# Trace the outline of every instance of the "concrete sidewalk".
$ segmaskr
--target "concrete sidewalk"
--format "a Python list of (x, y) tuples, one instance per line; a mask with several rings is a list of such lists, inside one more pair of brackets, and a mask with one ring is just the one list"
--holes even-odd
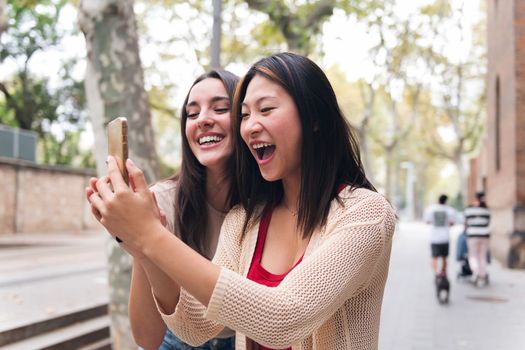
[[(384, 350), (502, 350), (525, 349), (525, 271), (507, 270), (494, 261), (489, 268), (491, 283), (487, 288), (478, 289), (463, 281), (456, 281), (455, 276), (459, 268), (454, 259), (455, 244), (452, 245), (449, 272), (451, 279), (451, 299), (449, 305), (441, 305), (436, 301), (429, 258), (430, 254), (427, 225), (417, 223), (406, 223), (400, 222), (394, 241), (389, 279), (386, 286), (382, 317), (379, 349)], [(109, 241), (107, 235), (101, 232), (84, 232), (80, 234), (62, 235), (17, 235), (0, 237), (0, 333), (4, 330), (67, 314), (96, 305), (107, 303), (108, 297), (105, 249)], [(454, 243), (460, 227), (453, 229), (452, 242)]]
[(103, 232), (84, 231), (77, 233), (55, 234), (20, 234), (0, 236), (0, 332), (78, 311), (97, 305), (102, 305), (108, 303), (108, 296), (105, 248), (108, 237)]
[(500, 264), (494, 260), (489, 267), (490, 285), (484, 288), (477, 288), (465, 281), (455, 280), (460, 265), (455, 261), (455, 243), (461, 227), (454, 227), (451, 239), (451, 254), (449, 258), (449, 275), (451, 282), (450, 304), (441, 306), (435, 298), (434, 282), (430, 266), (429, 227), (421, 223), (408, 223), (400, 222), (394, 240), (389, 277), (386, 288), (382, 313), (379, 350), (428, 350), (433, 349), (454, 350), (458, 349), (473, 350), (502, 350), (525, 349), (525, 271), (502, 268)]

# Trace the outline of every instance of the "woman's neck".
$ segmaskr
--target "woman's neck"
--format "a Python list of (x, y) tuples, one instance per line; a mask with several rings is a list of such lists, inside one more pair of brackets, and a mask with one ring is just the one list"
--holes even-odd
[(300, 176), (296, 176), (292, 178), (287, 178), (282, 180), (283, 188), (283, 205), (291, 212), (295, 214), (294, 216), (297, 216), (299, 203), (300, 187), (301, 183)]
[(228, 197), (230, 186), (230, 181), (226, 177), (224, 171), (219, 171), (213, 170), (208, 168), (206, 175), (206, 199), (209, 204), (216, 210), (220, 212), (226, 212), (230, 209), (228, 206)]

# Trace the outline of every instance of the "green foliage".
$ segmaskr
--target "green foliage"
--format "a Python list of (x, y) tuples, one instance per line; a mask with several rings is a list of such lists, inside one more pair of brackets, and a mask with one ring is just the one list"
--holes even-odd
[(77, 130), (78, 131), (66, 131), (62, 137), (60, 138), (50, 133), (46, 133), (40, 139), (40, 144), (42, 160), (43, 163), (53, 165), (64, 165), (83, 168), (96, 168), (96, 163), (91, 151), (87, 150), (81, 150), (79, 147), (81, 132)]
[(66, 0), (42, 0), (38, 1), (34, 0), (8, 0), (8, 28), (5, 35), (11, 37), (7, 40), (3, 39), (0, 51), (0, 62), (9, 57), (16, 57), (24, 59), (26, 64), (30, 57), (36, 52), (56, 44), (60, 38), (60, 34), (56, 30), (55, 25), (61, 10), (67, 2)]
[[(361, 17), (379, 7), (382, 6), (383, 1), (371, 0), (330, 0), (306, 1), (299, 4), (282, 0), (263, 1), (257, 0), (246, 0), (246, 2), (251, 9), (267, 14), (273, 26), (279, 31), (286, 42), (289, 50), (305, 55), (311, 54), (315, 47), (316, 42), (319, 40), (324, 22), (331, 17), (335, 9), (342, 9), (348, 14), (352, 14)], [(270, 38), (278, 39), (278, 36), (274, 35)]]
[[(57, 30), (57, 20), (67, 0), (19, 1), (8, 1), (7, 13), (8, 17), (8, 28), (1, 38), (2, 44), (0, 48), (0, 67), (8, 62), (17, 67), (11, 76), (4, 81), (0, 81), (0, 123), (35, 131), (39, 134), (40, 149), (42, 153), (39, 158), (46, 164), (65, 164), (92, 167), (92, 160), (78, 149), (78, 138), (84, 127), (86, 116), (84, 111), (85, 99), (83, 82), (72, 79), (71, 72), (77, 62), (73, 60), (63, 62), (63, 66), (59, 73), (60, 86), (50, 87), (50, 79), (41, 73), (33, 73), (31, 62), (36, 53), (44, 51), (56, 45), (67, 33)], [(58, 137), (56, 133), (57, 127), (64, 133), (64, 137)]]
[(5, 103), (0, 107), (8, 113), (0, 115), (0, 122), (28, 130), (33, 130), (38, 132), (42, 135), (44, 132), (43, 120), (47, 120), (47, 123), (53, 123), (57, 118), (56, 113), (58, 106), (58, 99), (56, 95), (50, 92), (47, 88), (47, 79), (36, 79), (29, 76), (22, 71), (14, 77), (12, 81), (5, 84), (0, 83), (0, 89), (4, 94), (4, 99)]

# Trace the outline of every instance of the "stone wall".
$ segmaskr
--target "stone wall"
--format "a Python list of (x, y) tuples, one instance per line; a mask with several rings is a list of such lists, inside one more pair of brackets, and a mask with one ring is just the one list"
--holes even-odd
[(97, 221), (92, 217), (89, 206), (85, 198), (84, 190), (88, 183), (90, 177), (95, 176), (95, 171), (37, 165), (33, 163), (12, 159), (0, 158), (0, 234), (6, 234), (19, 232), (34, 233), (76, 231), (101, 228)]

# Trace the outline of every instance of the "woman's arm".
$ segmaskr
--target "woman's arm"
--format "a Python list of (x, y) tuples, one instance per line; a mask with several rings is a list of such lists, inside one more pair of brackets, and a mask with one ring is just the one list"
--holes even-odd
[[(170, 276), (173, 286), (184, 284), (186, 288), (191, 294), (195, 295), (200, 302), (198, 306), (200, 314), (204, 314), (204, 308), (201, 304), (206, 304), (213, 290), (220, 269), (186, 245), (162, 225), (159, 220), (158, 211), (141, 171), (128, 161), (127, 165), (130, 173), (130, 180), (133, 190), (126, 186), (120, 174), (113, 158), (108, 157), (108, 171), (109, 177), (104, 177), (97, 181), (95, 192), (91, 191), (88, 195), (94, 215), (107, 229), (111, 233), (124, 241), (121, 245), (134, 256), (143, 256), (153, 264), (149, 267), (143, 266), (153, 288), (159, 310), (167, 314), (171, 314), (177, 302), (178, 296), (174, 298), (174, 288), (178, 292), (178, 287), (168, 288), (161, 282), (154, 282), (148, 271), (158, 266), (166, 276)], [(184, 319), (183, 326), (189, 334), (196, 332), (197, 338), (193, 337), (195, 345), (202, 343), (219, 333), (224, 327), (214, 322), (206, 321), (206, 326), (199, 324), (200, 318), (195, 319), (193, 314), (188, 317), (184, 314), (184, 310), (179, 310), (176, 317)], [(189, 304), (195, 304), (195, 300), (190, 300)], [(185, 336), (180, 337), (189, 342)], [(109, 181), (114, 188), (110, 188)]]
[(122, 240), (127, 247), (144, 255), (177, 283), (185, 288), (203, 304), (207, 305), (219, 274), (220, 268), (212, 263), (185, 244), (162, 225), (157, 207), (145, 180), (143, 172), (139, 169), (128, 159), (126, 163), (128, 170), (132, 189), (124, 182), (114, 158), (110, 156), (108, 160), (108, 177), (103, 177), (97, 181), (96, 186), (97, 191), (89, 196), (90, 202), (101, 215), (100, 221), (110, 233)]
[[(208, 306), (206, 317), (244, 334), (262, 345), (274, 348), (282, 348), (298, 343), (320, 327), (349, 299), (363, 293), (381, 294), (386, 280), (392, 237), (395, 225), (395, 216), (389, 204), (377, 196), (371, 200), (364, 199), (358, 214), (352, 211), (337, 225), (323, 244), (308, 256), (288, 274), (279, 286), (273, 288), (260, 285), (226, 269), (222, 270), (213, 295)], [(370, 304), (370, 308), (380, 307), (380, 298)], [(379, 289), (366, 292), (369, 287)]]
[[(138, 249), (175, 281), (204, 305), (208, 306), (205, 317), (243, 333), (261, 344), (272, 347), (286, 347), (308, 336), (331, 316), (347, 300), (366, 288), (379, 263), (387, 264), (395, 221), (395, 216), (388, 202), (379, 195), (369, 196), (359, 201), (360, 210), (348, 216), (348, 220), (337, 227), (322, 246), (305, 259), (275, 288), (267, 287), (251, 281), (229, 269), (212, 264), (188, 247), (164, 228), (156, 217), (140, 170), (129, 163), (128, 170), (136, 188), (135, 192), (130, 193), (122, 179), (114, 161), (109, 162), (110, 177), (115, 190), (113, 195), (102, 178), (97, 185), (101, 197), (92, 195), (90, 199), (101, 213), (101, 223), (111, 232)], [(221, 256), (228, 256), (227, 247), (221, 250)]]
[(136, 258), (133, 261), (133, 265), (128, 309), (131, 328), (135, 342), (144, 349), (158, 349), (162, 342), (166, 330), (166, 326), (159, 313), (155, 304), (152, 294), (152, 289), (146, 273)]
[[(173, 309), (178, 300), (180, 289), (171, 279), (153, 264), (146, 259), (141, 253), (133, 249), (124, 242), (120, 246), (134, 257), (133, 262), (128, 310), (132, 333), (136, 343), (144, 349), (157, 349), (162, 343), (166, 330), (166, 326), (159, 313), (152, 293), (156, 295), (160, 295), (159, 302), (167, 309)], [(86, 194), (88, 198), (96, 191), (96, 185), (97, 179), (90, 179), (90, 188), (86, 188)], [(166, 218), (155, 200), (163, 226), (168, 226)], [(93, 213), (98, 220), (102, 217), (96, 208), (92, 208)]]

